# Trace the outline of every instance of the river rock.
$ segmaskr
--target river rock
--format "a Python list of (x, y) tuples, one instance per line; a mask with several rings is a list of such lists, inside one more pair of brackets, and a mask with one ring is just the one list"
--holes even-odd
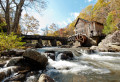
[(12, 66), (10, 67), (2, 68), (0, 71), (0, 81), (1, 81), (6, 77), (10, 76), (10, 75), (19, 71), (20, 70), (24, 70), (20, 68), (22, 67), (16, 66)]
[(9, 56), (17, 54), (16, 53), (16, 51), (12, 50), (8, 51), (6, 50), (2, 52), (1, 55), (2, 56)]
[(15, 58), (11, 58), (5, 66), (5, 67), (14, 66), (20, 66), (24, 64), (25, 62), (24, 63), (24, 58), (22, 57), (13, 57)]
[(42, 44), (38, 43), (37, 42), (35, 48), (42, 48), (43, 47)]
[(73, 53), (70, 51), (64, 51), (63, 53), (67, 55), (69, 58), (73, 58)]
[(48, 56), (53, 60), (55, 60), (55, 54), (53, 53), (47, 53), (47, 57)]
[(47, 56), (51, 58), (53, 60), (55, 60), (55, 51), (45, 51), (46, 54), (47, 52)]
[(0, 67), (3, 67), (6, 63), (7, 62), (0, 62)]
[(117, 31), (112, 34), (108, 34), (110, 35), (106, 36), (106, 38), (101, 41), (103, 42), (100, 42), (97, 49), (100, 51), (110, 51), (108, 52), (112, 51), (110, 52), (116, 52), (120, 51), (120, 44), (119, 46), (120, 42), (120, 30)]
[(38, 82), (56, 82), (54, 80), (45, 74), (41, 74), (39, 78)]
[(46, 56), (45, 55), (41, 55), (40, 53), (35, 50), (31, 49), (27, 49), (24, 53), (23, 55), (25, 59), (27, 62), (28, 64), (29, 62), (30, 66), (36, 69), (45, 69), (48, 62), (48, 60)]
[(92, 49), (88, 49), (86, 50), (85, 50), (87, 54), (91, 54), (96, 53), (96, 51)]
[(0, 72), (0, 82), (6, 77), (6, 76), (5, 72)]
[(26, 50), (15, 50), (16, 52), (15, 56), (22, 56), (25, 51)]
[(59, 59), (60, 56), (62, 60), (72, 59), (73, 57), (73, 53), (70, 51), (65, 51), (63, 52), (59, 52), (57, 58)]
[(24, 82), (24, 81), (26, 77), (26, 75), (24, 74), (18, 74), (14, 76), (13, 77), (6, 80), (4, 81), (7, 82), (16, 82), (14, 81)]
[(11, 49), (13, 50), (8, 51), (6, 50), (1, 53), (1, 56), (22, 56), (22, 54), (23, 54), (25, 50)]

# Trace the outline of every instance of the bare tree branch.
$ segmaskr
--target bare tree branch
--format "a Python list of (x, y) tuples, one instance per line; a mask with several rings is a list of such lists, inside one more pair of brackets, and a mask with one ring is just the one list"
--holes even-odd
[(6, 11), (1, 0), (0, 0), (0, 4), (4, 12)]

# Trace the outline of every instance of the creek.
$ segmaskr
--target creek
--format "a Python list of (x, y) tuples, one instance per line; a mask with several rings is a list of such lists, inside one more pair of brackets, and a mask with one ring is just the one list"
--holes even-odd
[[(74, 58), (71, 60), (61, 60), (61, 56), (60, 55), (56, 55), (55, 58), (55, 60), (53, 60), (50, 58), (48, 58), (48, 64), (46, 70), (44, 71), (43, 72), (52, 78), (57, 82), (120, 82), (120, 52), (107, 52), (87, 51), (86, 49), (78, 48), (62, 48), (50, 47), (52, 48), (47, 48), (35, 49), (39, 52), (43, 54), (46, 54), (43, 52), (50, 50), (48, 51), (53, 51), (57, 52), (55, 54), (62, 51), (72, 51), (73, 55), (74, 53)], [(37, 82), (39, 76), (42, 72), (41, 70), (37, 71), (37, 74), (34, 75), (34, 74), (30, 76), (26, 76), (25, 81), (26, 82)], [(12, 72), (9, 77), (5, 78), (2, 82), (3, 82), (8, 78), (13, 76), (16, 75), (15, 70), (14, 72), (15, 68), (14, 66), (5, 68), (7, 67), (0, 68), (0, 71), (2, 71), (6, 73), (8, 73), (8, 69), (12, 71)]]

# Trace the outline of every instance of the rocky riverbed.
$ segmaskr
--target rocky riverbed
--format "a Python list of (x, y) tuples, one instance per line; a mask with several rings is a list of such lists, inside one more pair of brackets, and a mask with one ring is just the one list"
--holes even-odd
[(103, 41), (99, 43), (98, 46), (92, 46), (91, 49), (100, 51), (109, 52), (120, 52), (120, 30), (117, 31), (112, 34), (109, 34), (109, 35), (105, 37), (105, 39), (101, 40)]
[(0, 81), (3, 82), (17, 81), (20, 82), (46, 82), (44, 81), (51, 82), (70, 82), (83, 81), (88, 82), (86, 81), (93, 82), (99, 82), (97, 81), (105, 82), (120, 81), (119, 76), (120, 69), (119, 63), (120, 65), (120, 53), (118, 52), (99, 52), (92, 50), (91, 50), (88, 48), (64, 48), (51, 47), (47, 48), (39, 48), (35, 50), (33, 49), (27, 49), (22, 56), (16, 57), (9, 57), (0, 61), (4, 64), (0, 66)]

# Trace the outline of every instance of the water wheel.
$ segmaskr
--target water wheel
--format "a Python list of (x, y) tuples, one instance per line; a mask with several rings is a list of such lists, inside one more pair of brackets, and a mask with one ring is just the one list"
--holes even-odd
[(81, 44), (85, 43), (86, 39), (87, 39), (85, 35), (78, 35), (78, 40)]

